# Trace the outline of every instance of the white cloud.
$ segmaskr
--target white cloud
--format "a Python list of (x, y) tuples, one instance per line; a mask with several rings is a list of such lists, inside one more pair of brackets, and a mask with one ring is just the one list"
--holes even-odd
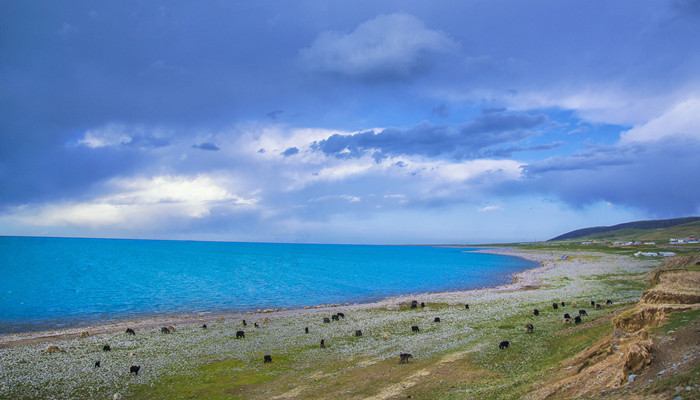
[(514, 160), (500, 160), (480, 159), (457, 163), (452, 163), (442, 162), (432, 163), (432, 169), (431, 174), (444, 181), (451, 182), (469, 182), (489, 176), (499, 180), (508, 180), (520, 178), (522, 174), (521, 163)]
[(82, 226), (92, 228), (106, 227), (113, 228), (139, 229), (149, 227), (156, 223), (167, 225), (170, 220), (195, 219), (209, 216), (213, 207), (224, 207), (230, 209), (253, 208), (259, 200), (252, 198), (246, 198), (230, 193), (222, 184), (207, 176), (188, 177), (167, 175), (150, 178), (129, 179), (125, 178), (115, 179), (105, 184), (110, 194), (82, 202), (47, 204), (34, 207), (23, 207), (15, 212), (16, 219), (26, 224), (36, 226)]
[(126, 145), (144, 148), (151, 147), (159, 147), (167, 144), (169, 133), (158, 127), (147, 127), (139, 125), (127, 125), (114, 123), (110, 123), (100, 127), (86, 131), (82, 138), (74, 144), (78, 146), (85, 146), (91, 148), (97, 148), (113, 146), (122, 146)]
[(346, 201), (352, 203), (360, 202), (361, 198), (356, 196), (346, 195), (348, 194), (343, 194), (341, 195), (329, 195), (311, 199), (307, 201), (310, 202), (317, 202), (331, 200), (341, 200)]
[(78, 141), (78, 144), (81, 145), (92, 148), (97, 148), (117, 145), (128, 144), (133, 140), (132, 136), (126, 132), (126, 126), (115, 124), (110, 124), (106, 126), (98, 129), (93, 129), (89, 130), (85, 133), (83, 138)]
[(700, 98), (694, 97), (683, 101), (677, 104), (672, 108), (658, 117), (653, 119), (646, 123), (629, 130), (622, 133), (621, 138), (621, 143), (640, 142), (654, 141), (662, 138), (683, 136), (700, 139)]
[(488, 206), (481, 208), (478, 209), (479, 212), (486, 212), (501, 211), (505, 209), (500, 205), (490, 205), (492, 206)]
[(303, 49), (300, 53), (300, 57), (304, 63), (312, 69), (352, 76), (361, 76), (390, 75), (405, 78), (424, 65), (426, 54), (447, 52), (456, 47), (456, 43), (442, 32), (427, 29), (422, 21), (410, 15), (402, 14), (392, 14), (390, 15), (381, 15), (372, 20), (360, 24), (355, 31), (345, 34), (329, 31), (318, 36), (309, 48)]
[(167, 175), (150, 178), (128, 179), (124, 178), (113, 180), (111, 184), (121, 192), (105, 198), (109, 203), (124, 204), (147, 204), (170, 203), (205, 203), (223, 201), (230, 201), (236, 204), (254, 204), (253, 200), (241, 198), (230, 193), (210, 177), (202, 175), (193, 178), (185, 176), (173, 176)]

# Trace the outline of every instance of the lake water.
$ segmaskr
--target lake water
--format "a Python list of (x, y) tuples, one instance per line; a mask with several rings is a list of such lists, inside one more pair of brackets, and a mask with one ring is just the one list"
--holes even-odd
[(320, 304), (369, 302), (400, 295), (491, 287), (510, 282), (510, 274), (535, 267), (536, 263), (519, 258), (467, 252), (463, 249), (425, 246), (377, 246), (241, 243), (99, 239), (0, 237), (0, 333), (69, 327), (161, 314), (255, 311), (267, 308), (298, 308)]

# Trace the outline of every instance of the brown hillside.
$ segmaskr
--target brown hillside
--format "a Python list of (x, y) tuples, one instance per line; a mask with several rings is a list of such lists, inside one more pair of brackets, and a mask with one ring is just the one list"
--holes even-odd
[(660, 266), (651, 271), (650, 287), (643, 293), (641, 302), (649, 304), (691, 304), (700, 303), (700, 255), (696, 256), (684, 256), (674, 257), (661, 264)]

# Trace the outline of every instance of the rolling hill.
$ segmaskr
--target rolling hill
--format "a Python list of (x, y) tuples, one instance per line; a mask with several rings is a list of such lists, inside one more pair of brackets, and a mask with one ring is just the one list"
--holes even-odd
[(700, 235), (700, 217), (687, 217), (672, 219), (638, 221), (609, 226), (605, 226), (593, 227), (575, 230), (553, 238), (547, 241), (558, 241), (576, 239), (596, 240), (594, 239), (615, 240), (665, 241), (671, 238), (684, 238), (694, 235)]

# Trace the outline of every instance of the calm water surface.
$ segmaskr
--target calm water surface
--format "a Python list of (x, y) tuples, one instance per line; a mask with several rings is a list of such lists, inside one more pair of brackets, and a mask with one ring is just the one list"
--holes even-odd
[(508, 283), (510, 274), (534, 267), (535, 263), (519, 258), (466, 252), (462, 249), (419, 246), (368, 246), (201, 242), (53, 238), (0, 237), (0, 333), (82, 325), (157, 314), (246, 311), (268, 308), (297, 308), (319, 304), (373, 301), (399, 295), (488, 287)]

